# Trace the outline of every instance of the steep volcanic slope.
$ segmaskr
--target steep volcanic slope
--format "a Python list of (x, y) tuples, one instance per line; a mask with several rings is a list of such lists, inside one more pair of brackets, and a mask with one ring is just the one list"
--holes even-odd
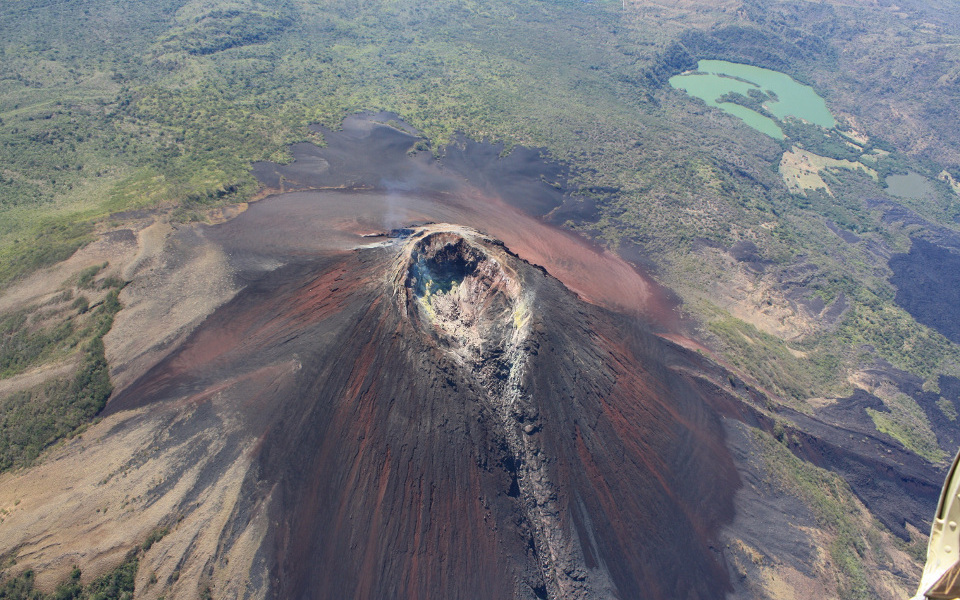
[[(582, 303), (555, 281), (490, 240), (464, 228), (433, 226), (419, 230), (401, 246), (371, 247), (330, 261), (280, 269), (254, 284), (209, 319), (186, 344), (114, 401), (111, 411), (187, 398), (197, 400), (222, 383), (241, 380), (264, 396), (236, 403), (237, 415), (262, 437), (232, 521), (235, 531), (244, 531), (256, 506), (268, 503), (271, 524), (260, 552), (271, 577), (271, 597), (618, 597), (721, 598), (728, 587), (725, 569), (711, 548), (721, 523), (730, 518), (737, 480), (717, 416), (684, 377), (662, 366), (662, 342), (620, 317)], [(299, 366), (291, 386), (268, 391), (258, 381), (272, 376), (266, 366), (295, 358)], [(232, 547), (228, 527), (213, 565), (224, 565)]]

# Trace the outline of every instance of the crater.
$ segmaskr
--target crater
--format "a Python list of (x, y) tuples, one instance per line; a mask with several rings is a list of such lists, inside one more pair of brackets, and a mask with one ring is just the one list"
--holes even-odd
[(485, 361), (502, 355), (518, 345), (525, 335), (529, 303), (525, 301), (522, 286), (516, 272), (508, 266), (508, 257), (501, 247), (472, 229), (457, 226), (442, 225), (418, 228), (410, 237), (401, 254), (403, 260), (398, 279), (403, 281), (401, 295), (406, 314), (430, 334), (434, 335), (464, 361)]

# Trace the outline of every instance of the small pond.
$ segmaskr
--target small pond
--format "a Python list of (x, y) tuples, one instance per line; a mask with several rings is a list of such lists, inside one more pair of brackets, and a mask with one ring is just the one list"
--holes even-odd
[(925, 177), (912, 171), (905, 175), (889, 175), (885, 180), (887, 184), (889, 193), (902, 198), (913, 199), (918, 199), (931, 198), (935, 197), (935, 189), (929, 180)]

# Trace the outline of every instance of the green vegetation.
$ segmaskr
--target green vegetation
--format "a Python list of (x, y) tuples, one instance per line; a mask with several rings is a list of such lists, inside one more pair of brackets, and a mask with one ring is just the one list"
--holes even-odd
[(873, 420), (878, 430), (889, 435), (901, 443), (904, 447), (934, 463), (945, 461), (949, 457), (940, 447), (924, 412), (914, 400), (905, 394), (899, 393), (884, 403), (891, 412), (882, 412), (868, 408), (867, 412)]
[[(0, 248), (0, 286), (7, 285), (13, 280), (37, 269), (54, 264), (68, 258), (78, 249), (93, 240), (91, 223), (84, 221), (71, 221), (68, 217), (58, 219), (41, 219), (39, 223), (18, 234), (10, 244)], [(10, 235), (3, 235), (6, 228), (0, 219), (0, 235), (9, 239)], [(10, 229), (15, 229), (17, 224), (11, 224)]]
[(764, 108), (763, 104), (773, 100), (772, 96), (766, 92), (756, 88), (749, 88), (746, 95), (736, 92), (728, 92), (717, 98), (716, 100), (718, 104), (726, 102), (737, 104), (772, 119), (777, 118)]
[(77, 277), (77, 287), (88, 289), (92, 287), (95, 276), (109, 265), (105, 262), (104, 264), (91, 266), (81, 271)]
[[(845, 394), (850, 375), (880, 359), (932, 382), (941, 374), (960, 375), (960, 348), (895, 305), (886, 255), (906, 250), (918, 226), (891, 223), (867, 200), (891, 198), (884, 177), (913, 170), (932, 180), (943, 169), (960, 178), (960, 59), (955, 14), (928, 16), (949, 21), (929, 28), (914, 17), (854, 4), (745, 0), (736, 12), (701, 6), (676, 18), (617, 2), (544, 1), (288, 0), (22, 0), (0, 3), (0, 262), (0, 291), (88, 245), (109, 222), (124, 223), (131, 211), (150, 211), (178, 221), (202, 220), (211, 208), (249, 199), (259, 191), (249, 166), (259, 160), (287, 161), (289, 143), (322, 140), (308, 125), (339, 126), (344, 116), (360, 111), (392, 111), (419, 129), (436, 149), (458, 132), (474, 138), (539, 146), (575, 168), (571, 184), (597, 205), (597, 222), (567, 224), (613, 247), (638, 248), (660, 265), (662, 281), (679, 291), (724, 358), (775, 396), (801, 410), (812, 410), (806, 398)], [(0, 397), (0, 471), (31, 465), (51, 445), (82, 430), (102, 410), (112, 390), (102, 339), (118, 310), (121, 281), (102, 277), (101, 265), (81, 272), (57, 301), (0, 315), (0, 379), (47, 364), (77, 360), (76, 371)], [(879, 532), (838, 477), (799, 460), (785, 447), (795, 441), (780, 423), (774, 440), (761, 434), (758, 442), (777, 481), (806, 504), (829, 537), (827, 552), (843, 598), (873, 598), (867, 569), (888, 564)], [(834, 129), (775, 114), (787, 95), (734, 75), (732, 91), (716, 99), (754, 112), (784, 134), (783, 141), (750, 130), (667, 86), (668, 80), (704, 60), (722, 60), (779, 71), (822, 95), (840, 123)], [(813, 298), (848, 307), (834, 319), (813, 315), (803, 333), (792, 336), (741, 321), (716, 306), (752, 285), (773, 288), (786, 309), (790, 298)], [(134, 555), (115, 571), (83, 587), (79, 570), (51, 596), (34, 590), (32, 571), (0, 583), (0, 598), (131, 598), (138, 560)], [(876, 427), (931, 462), (945, 459), (925, 415), (910, 397), (885, 398), (890, 413), (871, 411)], [(862, 162), (879, 175), (879, 182), (860, 171), (824, 170), (830, 192), (790, 193), (777, 169), (783, 152), (795, 146), (823, 157)], [(945, 185), (935, 184), (932, 197), (896, 200), (943, 227), (957, 231), (960, 201)], [(743, 241), (756, 245), (757, 271), (734, 261), (728, 249)], [(144, 553), (167, 532), (158, 528), (139, 547)], [(953, 402), (937, 403), (946, 420), (958, 418)]]
[[(68, 580), (60, 584), (52, 594), (45, 594), (35, 589), (34, 572), (29, 569), (13, 577), (4, 577), (7, 573), (0, 571), (0, 600), (132, 600), (135, 592), (135, 582), (141, 556), (170, 531), (165, 527), (159, 527), (151, 532), (145, 541), (130, 553), (125, 560), (112, 571), (98, 577), (86, 585), (81, 583), (82, 571), (75, 566)], [(150, 584), (156, 583), (156, 577), (154, 573), (150, 579)], [(10, 560), (7, 569), (15, 564), (16, 560)]]
[[(85, 341), (101, 335), (103, 307), (92, 318), (81, 318), (90, 308), (89, 300), (84, 296), (77, 296), (68, 308), (66, 303), (73, 298), (73, 291), (69, 289), (42, 306), (31, 306), (0, 316), (0, 379), (12, 377), (34, 366), (65, 357)], [(120, 289), (125, 283), (113, 276), (94, 281), (94, 278), (107, 264), (90, 267), (78, 275), (77, 288)], [(113, 309), (116, 303), (116, 294), (106, 296), (103, 303)], [(67, 314), (74, 310), (77, 314)]]
[(0, 319), (0, 378), (6, 378), (17, 374), (31, 366), (45, 361), (56, 350), (62, 346), (69, 347), (68, 341), (74, 335), (74, 323), (70, 320), (65, 320), (56, 325), (30, 332), (27, 326), (31, 310), (19, 310)]
[(709, 322), (708, 328), (710, 332), (721, 338), (726, 356), (737, 367), (758, 376), (758, 383), (766, 389), (786, 398), (800, 401), (813, 395), (827, 395), (836, 380), (841, 360), (836, 356), (819, 347), (809, 355), (797, 349), (792, 349), (781, 339), (758, 330), (751, 325), (730, 316)]
[(945, 398), (940, 397), (937, 402), (938, 407), (947, 419), (951, 421), (956, 421), (958, 416), (957, 409), (953, 403)]
[[(72, 376), (54, 378), (34, 388), (17, 392), (0, 399), (0, 471), (29, 464), (37, 458), (43, 450), (58, 440), (75, 432), (86, 424), (102, 410), (112, 390), (102, 338), (111, 328), (114, 316), (121, 308), (117, 290), (112, 290), (92, 313), (82, 329), (77, 332), (77, 339), (89, 339), (81, 348), (79, 368)], [(49, 341), (49, 336), (41, 335), (27, 339)], [(72, 326), (73, 321), (64, 321)], [(41, 345), (36, 340), (33, 345)]]
[(0, 585), (0, 600), (133, 600), (135, 588), (135, 579), (139, 563), (138, 555), (133, 554), (113, 571), (99, 577), (85, 586), (81, 582), (82, 571), (78, 568), (74, 568), (68, 581), (61, 583), (52, 594), (44, 594), (34, 588), (34, 574), (32, 570), (28, 570), (15, 577), (9, 578)]
[(848, 141), (835, 130), (829, 130), (791, 117), (789, 117), (782, 122), (782, 126), (786, 139), (783, 143), (786, 150), (794, 144), (818, 155), (839, 160), (858, 161), (864, 152), (863, 149)]
[(960, 349), (940, 334), (918, 323), (901, 308), (893, 304), (892, 298), (882, 298), (861, 289), (860, 301), (843, 322), (836, 333), (837, 338), (850, 347), (870, 346), (880, 355), (897, 367), (916, 374), (925, 379), (936, 373), (953, 374), (960, 365)]
[(292, 24), (292, 20), (281, 11), (272, 10), (260, 3), (252, 3), (242, 10), (238, 9), (214, 10), (192, 19), (183, 19), (187, 22), (161, 37), (158, 43), (162, 51), (169, 52), (183, 51), (195, 55), (206, 55), (236, 47), (264, 42)]
[(159, 541), (169, 533), (169, 529), (166, 527), (159, 527), (152, 531), (141, 545), (141, 550), (144, 552), (148, 551), (157, 541)]

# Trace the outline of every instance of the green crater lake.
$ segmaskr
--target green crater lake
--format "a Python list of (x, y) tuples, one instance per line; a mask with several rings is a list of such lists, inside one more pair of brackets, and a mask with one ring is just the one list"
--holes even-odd
[(669, 81), (672, 87), (683, 90), (688, 94), (741, 119), (748, 125), (759, 131), (777, 139), (785, 137), (777, 121), (756, 111), (736, 103), (718, 101), (723, 95), (730, 93), (758, 97), (758, 93), (766, 95), (761, 105), (779, 120), (791, 116), (828, 129), (835, 126), (835, 121), (824, 101), (811, 87), (799, 83), (784, 73), (764, 68), (718, 60), (700, 60), (696, 70), (671, 77)]

